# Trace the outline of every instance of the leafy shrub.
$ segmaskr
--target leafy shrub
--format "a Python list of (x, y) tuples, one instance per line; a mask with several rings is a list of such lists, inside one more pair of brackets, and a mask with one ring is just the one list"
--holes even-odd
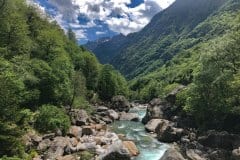
[(55, 131), (58, 129), (62, 130), (64, 134), (67, 131), (70, 125), (70, 120), (69, 118), (62, 109), (55, 106), (49, 105), (43, 105), (39, 110), (39, 115), (37, 116), (36, 123), (36, 127), (40, 132)]
[(85, 151), (80, 153), (81, 159), (82, 160), (92, 160), (90, 159), (94, 158), (94, 154), (90, 153), (92, 152)]

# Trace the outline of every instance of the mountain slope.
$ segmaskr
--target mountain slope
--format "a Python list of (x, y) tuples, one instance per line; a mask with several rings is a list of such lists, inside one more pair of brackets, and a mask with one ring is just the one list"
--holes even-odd
[(129, 41), (127, 37), (121, 34), (116, 36), (115, 36), (111, 38), (102, 38), (96, 41), (90, 42), (89, 42), (84, 46), (88, 49), (94, 53), (97, 57), (101, 63), (109, 63), (112, 59), (118, 53), (115, 51), (118, 51), (122, 49), (127, 45), (128, 41)]
[[(204, 38), (205, 34), (198, 35), (198, 33), (192, 34), (192, 37), (189, 37), (190, 32), (192, 32), (200, 23), (204, 21), (210, 16), (217, 12), (227, 1), (225, 0), (177, 0), (175, 3), (165, 10), (156, 15), (148, 25), (140, 32), (128, 35), (125, 39), (118, 39), (111, 40), (104, 44), (97, 47), (98, 49), (92, 50), (97, 54), (100, 59), (106, 59), (105, 63), (110, 63), (112, 64), (129, 78), (132, 78), (140, 74), (147, 73), (153, 71), (158, 68), (164, 64), (183, 49), (189, 48), (199, 42), (200, 40), (193, 41), (188, 38), (193, 38), (197, 35)], [(118, 43), (120, 47), (116, 47)], [(201, 33), (206, 32), (202, 30)], [(105, 57), (105, 51), (107, 54)], [(116, 42), (118, 40), (121, 42)], [(101, 55), (99, 54), (101, 51)]]

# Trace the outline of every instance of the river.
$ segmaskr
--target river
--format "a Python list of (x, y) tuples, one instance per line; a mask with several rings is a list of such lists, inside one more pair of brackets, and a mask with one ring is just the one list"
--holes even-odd
[[(113, 131), (117, 133), (118, 134), (122, 134), (126, 135), (126, 138), (134, 141), (140, 152), (138, 156), (133, 159), (136, 160), (159, 160), (162, 156), (164, 152), (168, 149), (168, 145), (160, 142), (156, 139), (151, 136), (150, 134), (146, 132), (144, 126), (141, 122), (123, 121), (115, 121), (111, 126)], [(144, 116), (146, 112), (146, 106), (142, 105), (138, 105), (140, 106), (131, 109), (130, 112), (139, 114), (140, 121)]]

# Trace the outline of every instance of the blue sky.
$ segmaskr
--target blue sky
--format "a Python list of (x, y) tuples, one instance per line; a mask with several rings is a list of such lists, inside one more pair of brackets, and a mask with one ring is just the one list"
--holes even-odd
[(152, 17), (163, 9), (167, 8), (175, 0), (28, 0), (37, 5), (45, 12), (49, 14), (55, 20), (59, 23), (63, 29), (72, 28), (75, 33), (80, 44), (84, 44), (88, 41), (92, 41), (102, 37), (110, 37), (120, 33), (124, 35), (135, 32), (139, 31), (148, 24)]

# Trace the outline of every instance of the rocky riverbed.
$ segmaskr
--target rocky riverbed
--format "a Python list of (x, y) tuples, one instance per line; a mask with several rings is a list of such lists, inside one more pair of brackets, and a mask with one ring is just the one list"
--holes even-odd
[[(72, 125), (67, 133), (64, 134), (59, 131), (43, 135), (32, 132), (27, 134), (24, 138), (24, 140), (29, 150), (33, 149), (37, 151), (40, 155), (33, 160), (77, 160), (81, 159), (86, 160), (90, 159), (103, 160), (126, 160), (130, 159), (143, 160), (147, 159), (150, 160), (158, 160), (163, 154), (168, 147), (150, 136), (151, 135), (146, 132), (144, 126), (141, 122), (141, 120), (144, 116), (146, 111), (146, 106), (141, 105), (131, 104), (122, 96), (119, 96), (114, 99), (110, 106), (99, 105), (95, 106), (95, 113), (89, 116), (85, 110), (77, 109), (73, 109), (69, 111)], [(82, 157), (81, 153), (86, 151), (91, 153), (92, 157)]]
[(163, 156), (160, 160), (183, 160), (187, 159), (192, 160), (240, 160), (240, 135), (236, 134), (229, 133), (225, 131), (214, 131), (216, 130), (201, 131), (197, 130), (194, 123), (193, 118), (181, 111), (181, 109), (174, 105), (176, 99), (176, 95), (181, 89), (185, 89), (183, 85), (169, 94), (165, 99), (161, 99), (157, 98), (152, 100), (148, 105), (147, 112), (142, 121), (145, 125), (145, 128), (148, 132), (155, 133), (158, 140), (162, 142), (168, 143), (171, 147), (165, 152)]
[[(72, 125), (67, 133), (64, 134), (58, 131), (44, 135), (40, 135), (33, 132), (29, 133), (24, 137), (24, 141), (29, 150), (35, 150), (40, 154), (33, 160), (111, 160), (128, 160), (132, 159), (137, 160), (183, 160), (187, 159), (192, 160), (240, 160), (240, 135), (225, 132), (209, 131), (201, 132), (194, 128), (194, 124), (191, 118), (186, 115), (182, 114), (180, 110), (174, 105), (174, 96), (178, 91), (174, 91), (170, 96), (163, 99), (153, 99), (149, 104), (143, 105), (133, 103), (131, 104), (122, 96), (115, 97), (110, 105), (96, 105), (94, 114), (88, 115), (85, 110), (75, 109), (70, 110), (69, 114), (71, 118)], [(88, 156), (81, 154), (87, 151)]]

